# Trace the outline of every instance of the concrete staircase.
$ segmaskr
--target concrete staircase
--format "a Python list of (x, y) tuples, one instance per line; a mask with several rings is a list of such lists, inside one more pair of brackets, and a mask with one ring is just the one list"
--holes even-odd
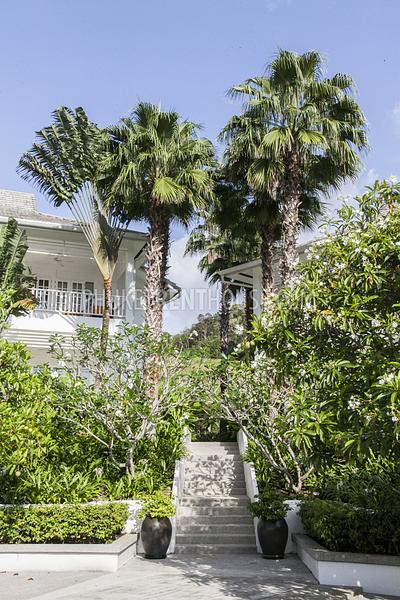
[(248, 511), (249, 499), (246, 494), (244, 471), (237, 443), (225, 442), (193, 442), (189, 444), (189, 455), (185, 464), (184, 492), (180, 499), (177, 514), (176, 552), (191, 554), (225, 554), (256, 553), (256, 544), (252, 517)]

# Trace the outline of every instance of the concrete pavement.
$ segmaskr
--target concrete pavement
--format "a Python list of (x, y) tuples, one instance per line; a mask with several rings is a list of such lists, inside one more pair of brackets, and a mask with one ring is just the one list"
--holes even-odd
[(265, 560), (259, 555), (247, 555), (221, 556), (176, 555), (164, 560), (153, 561), (138, 557), (131, 560), (116, 573), (111, 574), (97, 573), (48, 573), (44, 572), (13, 574), (0, 572), (0, 600), (220, 600), (228, 598), (232, 600), (358, 600), (369, 597), (378, 600), (378, 596), (363, 596), (356, 590), (336, 589), (318, 585), (312, 575), (296, 556), (290, 555), (283, 560), (275, 561)]

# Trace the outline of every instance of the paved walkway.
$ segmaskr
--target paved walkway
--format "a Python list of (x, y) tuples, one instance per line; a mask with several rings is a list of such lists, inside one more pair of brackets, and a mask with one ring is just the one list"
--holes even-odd
[(369, 597), (378, 600), (378, 596), (362, 596), (355, 590), (334, 589), (318, 585), (315, 579), (297, 557), (293, 555), (279, 561), (270, 561), (254, 555), (214, 556), (177, 556), (164, 560), (152, 561), (137, 557), (128, 562), (117, 574), (88, 573), (53, 573), (41, 572), (16, 574), (8, 573), (0, 573), (0, 600), (220, 600), (224, 599), (239, 600), (359, 600)]

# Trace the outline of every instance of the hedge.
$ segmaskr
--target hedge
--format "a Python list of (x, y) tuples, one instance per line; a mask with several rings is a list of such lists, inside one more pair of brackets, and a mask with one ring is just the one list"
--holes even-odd
[(117, 504), (81, 506), (83, 505), (15, 507), (8, 507), (0, 510), (0, 543), (103, 543), (112, 542), (120, 535), (128, 517), (128, 507), (123, 504)]
[(313, 538), (332, 551), (356, 552), (380, 554), (391, 554), (396, 555), (400, 554), (400, 506), (394, 506), (390, 509), (379, 511), (356, 507), (336, 501), (314, 499), (302, 501), (300, 508), (300, 513), (306, 532)]

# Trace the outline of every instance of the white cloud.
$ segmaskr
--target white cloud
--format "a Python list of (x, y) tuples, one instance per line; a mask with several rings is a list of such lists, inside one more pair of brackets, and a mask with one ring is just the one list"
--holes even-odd
[(176, 333), (196, 322), (198, 315), (202, 313), (215, 313), (218, 309), (218, 291), (217, 286), (209, 286), (197, 266), (201, 256), (184, 256), (188, 235), (172, 242), (169, 262), (170, 266), (168, 273), (168, 278), (182, 288), (180, 296), (177, 300), (170, 303), (164, 308), (164, 326), (165, 330), (171, 333)]

